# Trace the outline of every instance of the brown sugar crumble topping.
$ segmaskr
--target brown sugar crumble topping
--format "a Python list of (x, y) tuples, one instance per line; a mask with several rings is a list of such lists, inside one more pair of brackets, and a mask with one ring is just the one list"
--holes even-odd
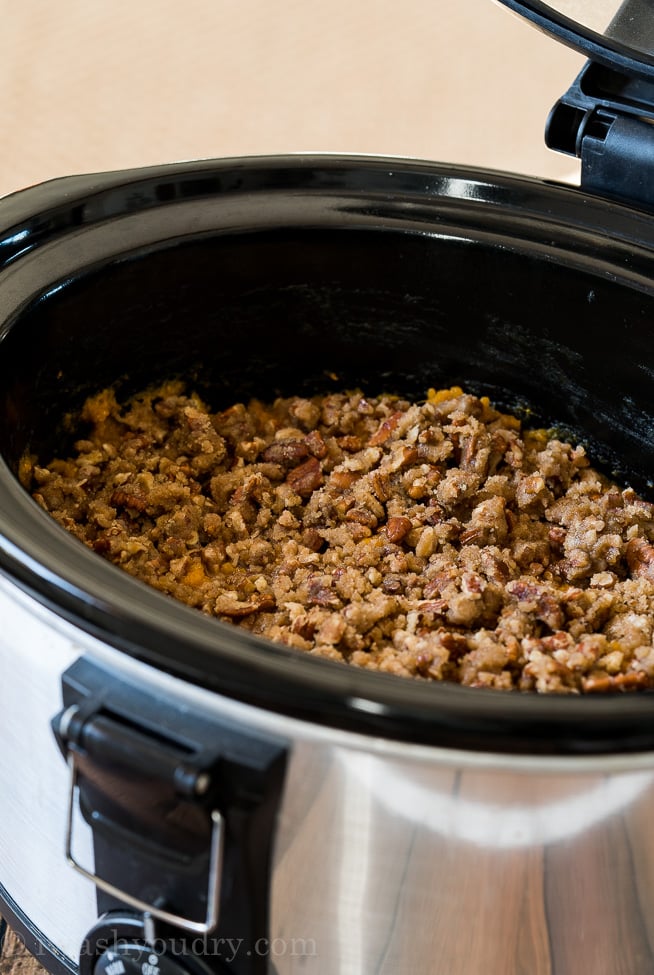
[(409, 678), (509, 690), (575, 693), (654, 687), (654, 506), (593, 470), (584, 451), (541, 430), (522, 430), (518, 419), (457, 388), (430, 392), (420, 403), (385, 394), (372, 398), (356, 391), (237, 404), (216, 414), (174, 382), (119, 404), (109, 389), (86, 401), (81, 418), (91, 429), (75, 446), (76, 456), (42, 465), (26, 458), (20, 476), (39, 504), (87, 546), (139, 579), (199, 610), (306, 653)]

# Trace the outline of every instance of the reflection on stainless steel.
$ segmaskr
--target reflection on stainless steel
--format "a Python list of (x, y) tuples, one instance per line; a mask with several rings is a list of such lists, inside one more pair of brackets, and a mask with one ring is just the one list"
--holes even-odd
[[(20, 906), (37, 929), (45, 933), (69, 958), (76, 959), (82, 937), (97, 917), (93, 887), (70, 869), (61, 870), (64, 860), (65, 806), (62, 801), (66, 768), (58, 752), (48, 719), (60, 709), (60, 674), (79, 654), (79, 646), (61, 638), (32, 613), (14, 604), (13, 586), (0, 576), (0, 674), (0, 733), (3, 739), (0, 754), (0, 783), (11, 783), (13, 788), (0, 790), (0, 862), (2, 869), (0, 880), (9, 896)], [(74, 822), (80, 855), (88, 862), (93, 862), (91, 831), (78, 811)]]
[(403, 770), (389, 769), (387, 763), (374, 756), (353, 752), (342, 752), (339, 757), (353, 786), (364, 780), (383, 806), (396, 815), (446, 837), (497, 849), (547, 844), (572, 837), (627, 807), (654, 783), (654, 772), (639, 771), (616, 776), (597, 776), (587, 781), (572, 779), (570, 793), (553, 800), (544, 795), (537, 801), (506, 803), (495, 801), (491, 789), (487, 796), (472, 800), (457, 792), (443, 792), (429, 787)]
[(511, 768), (488, 755), (485, 763), (432, 763), (414, 755), (383, 757), (362, 749), (298, 744), (291, 766), (274, 875), (272, 915), (273, 935), (286, 942), (309, 937), (316, 946), (317, 959), (281, 957), (276, 960), (279, 975), (328, 972), (343, 975), (443, 972), (447, 975), (619, 975), (650, 975), (654, 968), (654, 923), (654, 844), (648, 824), (654, 805), (654, 765), (604, 771), (596, 763), (558, 761), (558, 767), (540, 768), (538, 758)]
[[(371, 862), (371, 842), (374, 820), (374, 799), (370, 779), (372, 771), (370, 767), (361, 769), (361, 775), (343, 791), (342, 831), (344, 846), (339, 865), (340, 875), (339, 887), (346, 893), (338, 902), (338, 940), (339, 970), (354, 974), (366, 971), (367, 956), (365, 938), (367, 924), (366, 907), (368, 901), (366, 888), (374, 868)], [(350, 830), (350, 826), (355, 821), (360, 827), (356, 830)]]

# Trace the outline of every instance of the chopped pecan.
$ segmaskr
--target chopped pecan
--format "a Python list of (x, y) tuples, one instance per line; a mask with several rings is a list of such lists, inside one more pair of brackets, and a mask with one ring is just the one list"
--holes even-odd
[(253, 498), (257, 500), (261, 499), (262, 490), (267, 486), (267, 482), (261, 473), (256, 473), (244, 479), (244, 480), (235, 490), (231, 496), (230, 500), (230, 504), (237, 505), (248, 499)]
[(581, 678), (582, 689), (586, 692), (605, 692), (615, 690), (622, 690), (624, 691), (650, 687), (650, 679), (646, 673), (640, 671), (614, 675), (600, 674)]
[(373, 471), (370, 477), (370, 483), (373, 491), (378, 500), (383, 503), (387, 501), (392, 497), (393, 491), (391, 480), (388, 474), (382, 471)]
[(448, 650), (451, 659), (457, 660), (470, 651), (466, 637), (462, 634), (444, 630), (440, 630), (438, 634), (439, 641), (443, 647)]
[(404, 415), (402, 412), (396, 412), (381, 423), (377, 431), (371, 438), (369, 442), (370, 446), (378, 446), (384, 444), (391, 438), (398, 426), (400, 421)]
[(486, 550), (482, 555), (482, 564), (483, 570), (488, 579), (498, 585), (502, 586), (507, 582), (510, 577), (510, 570), (506, 562)]
[(290, 471), (287, 477), (287, 481), (293, 490), (302, 497), (306, 497), (323, 484), (323, 477), (319, 461), (315, 457), (311, 457), (299, 466)]
[(382, 590), (389, 595), (397, 595), (403, 591), (404, 587), (403, 577), (398, 574), (390, 573), (383, 577), (381, 585)]
[(402, 516), (394, 516), (389, 518), (385, 527), (385, 531), (389, 541), (398, 544), (403, 540), (412, 528), (412, 524), (409, 518)]
[(482, 577), (476, 573), (471, 571), (463, 572), (462, 581), (462, 590), (470, 594), (478, 594), (482, 593), (486, 585)]
[(271, 444), (262, 452), (261, 456), (264, 461), (270, 463), (278, 464), (284, 468), (288, 469), (296, 467), (310, 455), (310, 449), (305, 440), (287, 439), (275, 441)]
[(634, 575), (654, 581), (654, 546), (641, 538), (633, 538), (627, 543), (625, 551), (626, 558), (629, 568)]
[(526, 580), (520, 579), (508, 583), (506, 589), (527, 612), (532, 612), (536, 619), (541, 620), (553, 630), (558, 630), (563, 626), (565, 619), (560, 603), (553, 594), (544, 587)]
[(648, 520), (654, 519), (654, 504), (639, 497), (632, 488), (627, 488), (621, 493), (625, 504), (627, 504), (640, 512), (643, 517)]
[(325, 543), (323, 538), (316, 529), (309, 527), (302, 534), (302, 544), (314, 552), (319, 552)]
[(456, 569), (447, 569), (436, 574), (424, 584), (423, 591), (425, 598), (430, 598), (437, 594), (439, 594), (450, 585), (458, 578), (458, 573)]
[(271, 594), (255, 595), (247, 601), (240, 600), (225, 593), (218, 596), (214, 603), (214, 611), (219, 615), (223, 615), (232, 618), (242, 618), (257, 612), (269, 611), (275, 608), (275, 601)]
[(331, 586), (332, 581), (329, 577), (321, 576), (314, 576), (309, 579), (307, 587), (308, 599), (309, 604), (318, 605), (318, 606), (335, 608), (341, 605), (339, 597), (334, 591)]
[(361, 478), (361, 473), (357, 471), (343, 470), (333, 470), (329, 477), (329, 486), (337, 489), (341, 491), (347, 490), (357, 481)]
[(548, 538), (550, 543), (554, 549), (560, 552), (563, 548), (567, 533), (565, 529), (559, 526), (551, 526), (548, 532)]
[(306, 613), (302, 613), (293, 620), (291, 627), (292, 632), (299, 635), (305, 639), (311, 639), (313, 636), (317, 627), (316, 621), (312, 619), (310, 615)]
[(446, 600), (442, 599), (437, 599), (435, 600), (424, 600), (419, 603), (419, 611), (421, 617), (427, 616), (429, 618), (437, 617), (442, 617), (448, 609), (448, 604)]
[[(477, 470), (479, 467), (479, 458), (478, 458), (480, 439), (480, 430), (474, 430), (469, 436), (460, 438), (460, 465), (463, 470)], [(487, 450), (487, 454), (491, 451)]]
[(118, 508), (126, 508), (141, 514), (146, 508), (148, 504), (148, 500), (146, 496), (141, 493), (136, 492), (132, 493), (122, 489), (116, 489), (112, 494), (110, 498), (110, 504)]
[(485, 529), (474, 527), (462, 531), (459, 537), (462, 545), (475, 544), (481, 540), (485, 533)]
[(378, 521), (377, 517), (369, 509), (359, 506), (349, 509), (346, 515), (346, 521), (355, 522), (373, 529), (377, 527)]
[(339, 447), (344, 451), (350, 453), (355, 453), (361, 450), (363, 445), (360, 437), (353, 435), (345, 435), (336, 439)]
[(327, 446), (319, 431), (313, 429), (304, 439), (304, 441), (310, 454), (319, 459), (324, 459), (327, 455)]
[(427, 503), (424, 519), (425, 523), (431, 525), (441, 524), (445, 517), (445, 508), (434, 498), (430, 498)]
[(374, 414), (374, 407), (363, 395), (359, 400), (357, 404), (357, 410), (360, 414), (368, 416)]

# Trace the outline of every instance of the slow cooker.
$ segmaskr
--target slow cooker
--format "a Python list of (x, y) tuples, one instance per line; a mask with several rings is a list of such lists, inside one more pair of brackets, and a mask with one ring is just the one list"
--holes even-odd
[(581, 158), (580, 186), (410, 159), (325, 155), (221, 159), (58, 179), (8, 196), (0, 208), (0, 912), (52, 975), (257, 975), (261, 973), (503, 975), (649, 975), (654, 969), (654, 695), (649, 691), (583, 697), (510, 693), (404, 680), (302, 655), (199, 613), (134, 580), (78, 543), (36, 505), (16, 476), (24, 452), (51, 454), (67, 445), (68, 424), (88, 394), (112, 383), (124, 395), (161, 380), (182, 375), (215, 407), (240, 399), (353, 387), (421, 396), (431, 386), (459, 384), (542, 425), (555, 425), (585, 444), (595, 464), (651, 498), (654, 474), (654, 188), (653, 168), (654, 68), (645, 3), (629, 0), (608, 22), (587, 26), (537, 0), (503, 2), (587, 56), (587, 64), (547, 120), (547, 144)]

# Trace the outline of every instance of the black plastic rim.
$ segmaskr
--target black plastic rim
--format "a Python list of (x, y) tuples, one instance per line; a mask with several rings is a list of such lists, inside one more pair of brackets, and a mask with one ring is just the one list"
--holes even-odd
[[(17, 585), (64, 618), (113, 647), (174, 676), (251, 705), (326, 726), (404, 742), (497, 752), (543, 754), (594, 754), (644, 751), (654, 748), (654, 693), (579, 698), (520, 694), (412, 682), (306, 657), (206, 617), (151, 590), (85, 549), (38, 508), (3, 461), (0, 465), (0, 570)], [(213, 161), (83, 177), (71, 177), (16, 194), (0, 203), (0, 255), (9, 274), (24, 256), (63, 238), (74, 239), (78, 228), (169, 205), (176, 200), (234, 192), (293, 193), (299, 189), (341, 201), (344, 192), (357, 199), (361, 213), (382, 223), (398, 201), (424, 222), (424, 233), (438, 229), (429, 225), (429, 207), (436, 198), (465, 224), (466, 214), (481, 214), (489, 232), (504, 240), (501, 246), (535, 248), (543, 260), (566, 261), (571, 267), (592, 265), (598, 274), (615, 278), (618, 268), (633, 289), (654, 292), (654, 230), (651, 220), (628, 207), (582, 196), (578, 190), (536, 180), (417, 161), (363, 157), (295, 156)], [(0, 308), (9, 306), (0, 274)], [(9, 329), (0, 317), (0, 342)]]

